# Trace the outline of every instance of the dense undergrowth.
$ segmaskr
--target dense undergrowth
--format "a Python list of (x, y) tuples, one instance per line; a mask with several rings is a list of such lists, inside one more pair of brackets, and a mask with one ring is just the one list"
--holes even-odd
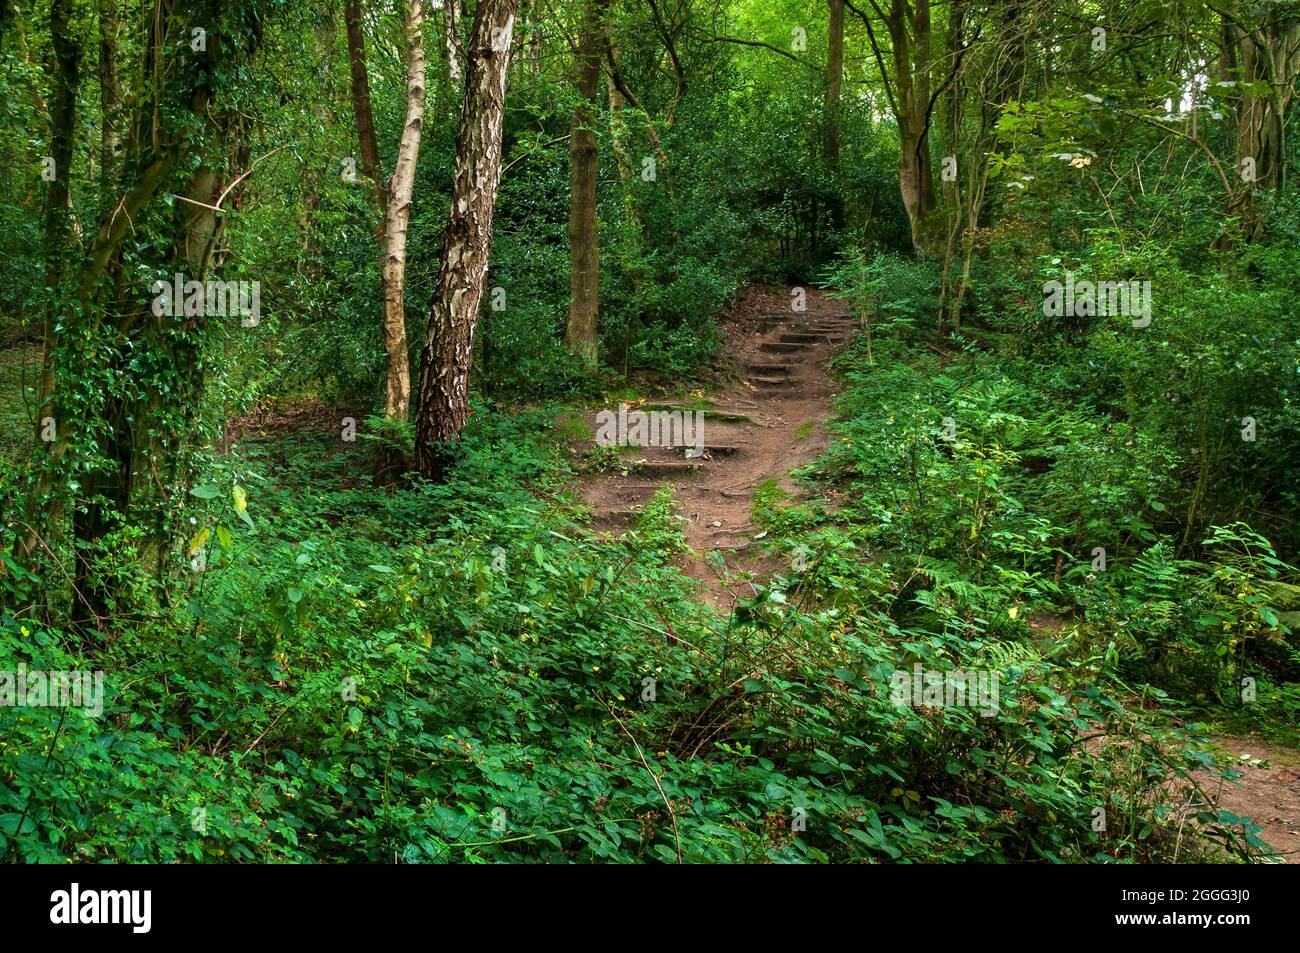
[[(1209, 764), (1193, 724), (1171, 728), (1176, 702), (1146, 680), (1154, 670), (1181, 677), (1208, 665), (1225, 678), (1255, 658), (1244, 648), (1216, 654), (1219, 643), (1263, 643), (1267, 603), (1237, 593), (1273, 573), (1263, 544), (1240, 529), (1222, 531), (1235, 555), (1204, 563), (1175, 562), (1155, 541), (1107, 586), (1071, 572), (1052, 582), (1051, 521), (1008, 506), (1000, 486), (1020, 444), (997, 450), (976, 424), (950, 448), (922, 427), (900, 448), (882, 411), (886, 394), (926, 406), (930, 385), (959, 390), (980, 377), (950, 367), (946, 378), (923, 377), (924, 356), (897, 343), (890, 369), (849, 370), (841, 439), (818, 466), (854, 499), (833, 518), (763, 493), (755, 507), (778, 549), (810, 541), (814, 554), (801, 572), (775, 578), (728, 620), (703, 607), (673, 561), (681, 539), (671, 503), (660, 499), (625, 542), (594, 540), (564, 488), (569, 466), (546, 415), (479, 415), (450, 482), (374, 491), (356, 463), (357, 445), (310, 433), (239, 445), (194, 493), (194, 534), (180, 559), (206, 558), (165, 614), (142, 614), (96, 650), (110, 696), (100, 720), (75, 709), (3, 709), (0, 827), (8, 859), (471, 862), (496, 860), (809, 861), (1143, 861), (1221, 857), (1259, 849), (1237, 817), (1193, 810), (1206, 837), (1177, 836), (1189, 791), (1168, 781)], [(920, 661), (929, 669), (976, 668), (1001, 675), (996, 714), (960, 707), (898, 707), (889, 695), (889, 676)], [(79, 668), (68, 634), (4, 616), (6, 668)], [(1198, 613), (1218, 613), (1209, 645), (1186, 642), (1157, 659), (1144, 652), (1154, 638)], [(904, 496), (918, 489), (950, 501), (947, 537), (918, 524)], [(886, 491), (867, 466), (895, 467), (898, 449), (925, 457), (921, 482)], [(1112, 622), (1127, 599), (1169, 605), (1144, 631)], [(1032, 611), (1076, 605), (1079, 621), (1044, 633), (1029, 626)], [(9, 562), (4, 585), (21, 596), (26, 581)]]

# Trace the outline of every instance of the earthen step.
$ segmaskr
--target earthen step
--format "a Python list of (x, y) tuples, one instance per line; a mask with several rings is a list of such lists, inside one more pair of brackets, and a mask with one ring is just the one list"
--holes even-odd
[(795, 343), (782, 341), (770, 342), (760, 343), (759, 350), (770, 353), (790, 353), (807, 350), (809, 349), (810, 345), (806, 343)]
[(789, 386), (791, 383), (790, 379), (783, 377), (752, 376), (749, 379), (751, 383), (758, 388), (765, 389), (779, 388)]
[(689, 462), (653, 460), (642, 460), (631, 463), (631, 469), (639, 475), (653, 475), (669, 477), (680, 476), (693, 476), (699, 473), (703, 465), (697, 462)]
[(826, 340), (826, 336), (822, 335), (807, 333), (795, 333), (787, 332), (779, 334), (778, 341), (785, 343), (821, 343)]
[(732, 532), (722, 531), (717, 531), (709, 535), (701, 548), (707, 550), (744, 551), (755, 547), (754, 540), (741, 531)]
[(634, 521), (638, 514), (637, 510), (628, 509), (630, 510), (613, 510), (599, 514), (598, 519), (601, 523), (620, 525), (625, 525)]
[(765, 374), (772, 374), (779, 375), (788, 373), (790, 369), (790, 365), (786, 364), (768, 363), (746, 363), (745, 368), (752, 373)]
[[(719, 445), (706, 445), (703, 450), (707, 456), (714, 457), (734, 455), (738, 450), (737, 446)], [(694, 447), (677, 447), (677, 451), (684, 454), (688, 451), (694, 452)]]

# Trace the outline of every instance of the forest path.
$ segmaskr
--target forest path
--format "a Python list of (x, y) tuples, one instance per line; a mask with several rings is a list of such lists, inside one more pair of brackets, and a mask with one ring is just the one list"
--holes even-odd
[[(756, 285), (744, 289), (722, 323), (728, 337), (716, 364), (722, 383), (705, 404), (644, 403), (630, 410), (704, 410), (704, 457), (689, 459), (682, 447), (637, 447), (623, 453), (624, 472), (589, 474), (580, 485), (585, 502), (593, 509), (595, 530), (617, 535), (625, 531), (657, 490), (670, 483), (688, 521), (683, 533), (690, 550), (681, 560), (681, 569), (703, 584), (703, 596), (721, 610), (730, 611), (736, 600), (752, 594), (746, 574), (767, 578), (773, 568), (756, 552), (751, 514), (754, 491), (772, 480), (797, 499), (803, 491), (789, 479), (790, 472), (813, 461), (831, 441), (824, 425), (832, 412), (833, 385), (826, 364), (857, 327), (847, 304), (813, 288), (806, 289), (805, 310), (796, 311), (795, 289)], [(583, 418), (595, 433), (597, 410)]]
[[(756, 285), (743, 290), (721, 324), (728, 335), (714, 369), (721, 386), (710, 389), (708, 402), (643, 402), (628, 410), (705, 409), (705, 457), (687, 460), (682, 448), (630, 447), (621, 457), (627, 472), (590, 473), (579, 482), (582, 496), (593, 511), (595, 530), (618, 537), (633, 524), (638, 510), (663, 486), (671, 485), (688, 521), (684, 533), (689, 549), (678, 562), (684, 572), (701, 583), (701, 597), (720, 612), (729, 613), (737, 600), (754, 594), (749, 580), (760, 581), (790, 569), (759, 552), (751, 516), (754, 491), (771, 479), (797, 499), (806, 493), (789, 479), (790, 472), (813, 461), (831, 442), (825, 423), (832, 415), (833, 383), (826, 364), (857, 328), (846, 303), (809, 288), (805, 312), (791, 312), (791, 289)], [(1261, 837), (1281, 853), (1284, 863), (1300, 863), (1300, 751), (1251, 739), (1217, 736), (1214, 747), (1243, 774), (1239, 784), (1222, 785), (1202, 771), (1199, 778), (1219, 806), (1253, 819), (1262, 826)], [(594, 434), (599, 409), (619, 410), (616, 406), (586, 411), (583, 418)], [(1264, 762), (1245, 763), (1238, 756), (1245, 751)]]

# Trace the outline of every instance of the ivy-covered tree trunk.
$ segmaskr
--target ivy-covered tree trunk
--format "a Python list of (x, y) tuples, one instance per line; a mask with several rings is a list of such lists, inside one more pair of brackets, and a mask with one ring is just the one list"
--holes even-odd
[(1291, 12), (1274, 11), (1239, 15), (1225, 14), (1223, 49), (1230, 80), (1243, 84), (1236, 115), (1237, 171), (1246, 184), (1235, 203), (1241, 216), (1240, 231), (1248, 240), (1256, 238), (1262, 225), (1259, 206), (1253, 194), (1255, 190), (1281, 191), (1286, 183), (1286, 127), (1287, 113), (1300, 73), (1300, 17)]
[(518, 0), (481, 0), (477, 5), (469, 44), (465, 95), (458, 135), (456, 163), (449, 216), (432, 300), (426, 341), (422, 353), (415, 453), (418, 472), (431, 479), (440, 479), (468, 416), (468, 383), (479, 306), (487, 269), (497, 189), (501, 170), (502, 128), (508, 62)]
[(13, 551), (20, 561), (28, 560), (44, 540), (52, 521), (49, 497), (54, 472), (63, 454), (69, 422), (54, 404), (57, 373), (58, 320), (60, 287), (70, 250), (71, 219), (68, 207), (75, 141), (77, 96), (81, 53), (72, 35), (70, 22), (73, 8), (72, 0), (54, 0), (50, 12), (50, 26), (56, 66), (51, 111), (51, 156), (53, 178), (49, 183), (44, 211), (45, 268), (44, 285), (54, 296), (47, 302), (43, 318), (42, 365), (37, 392), (35, 437), (39, 464), (38, 475), (27, 501), (26, 532), (18, 537)]

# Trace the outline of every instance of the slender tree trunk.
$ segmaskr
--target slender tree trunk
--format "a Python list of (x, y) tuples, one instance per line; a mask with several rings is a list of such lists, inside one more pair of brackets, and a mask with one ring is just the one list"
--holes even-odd
[(431, 479), (440, 479), (468, 416), (468, 380), (480, 300), (487, 269), (497, 188), (500, 178), (505, 90), (511, 41), (518, 0), (478, 0), (468, 52), (465, 96), (459, 130), (450, 214), (443, 245), (422, 358), (415, 453), (418, 472)]
[(387, 213), (388, 190), (382, 172), (374, 128), (363, 29), (361, 22), (360, 0), (346, 0), (344, 9), (351, 83), (351, 98), (358, 137), (362, 171), (371, 182), (379, 212), (380, 236)]
[(877, 37), (872, 18), (856, 6), (850, 7), (859, 15), (867, 29), (870, 44), (880, 70), (886, 96), (898, 126), (900, 145), (898, 164), (900, 191), (909, 220), (914, 248), (919, 254), (929, 254), (942, 243), (942, 222), (935, 222), (938, 205), (933, 180), (929, 143), (931, 72), (931, 46), (932, 34), (930, 0), (889, 0), (888, 12), (884, 12), (882, 1), (870, 5), (880, 16), (889, 35), (892, 68), (886, 66), (884, 49)]
[(461, 80), (464, 70), (464, 62), (465, 56), (460, 37), (461, 0), (443, 0), (443, 23), (444, 39), (447, 52), (449, 77), (453, 84)]
[(406, 117), (391, 185), (385, 225), (386, 246), (383, 267), (384, 317), (384, 342), (388, 363), (385, 411), (386, 418), (404, 422), (408, 419), (411, 383), (404, 309), (404, 277), (408, 228), (426, 99), (425, 82), (425, 61), (422, 32), (424, 16), (421, 0), (408, 0), (404, 24), (407, 44), (407, 104)]
[(101, 205), (108, 201), (114, 190), (122, 152), (123, 140), (120, 111), (122, 103), (122, 94), (117, 65), (119, 57), (118, 42), (122, 27), (118, 0), (99, 0), (99, 55), (98, 70), (101, 94), (101, 143), (99, 193)]
[[(68, 422), (61, 419), (55, 404), (58, 298), (65, 264), (70, 254), (71, 220), (68, 207), (72, 160), (75, 142), (77, 93), (79, 81), (80, 52), (71, 33), (72, 0), (53, 0), (50, 13), (52, 43), (55, 51), (56, 68), (51, 113), (51, 148), (54, 178), (49, 184), (44, 211), (45, 252), (45, 287), (52, 289), (54, 298), (47, 303), (43, 319), (42, 364), (36, 403), (36, 446), (46, 443), (40, 471), (27, 505), (27, 532), (15, 542), (14, 552), (21, 562), (32, 556), (52, 521), (46, 498), (52, 487), (53, 471), (63, 454)], [(56, 440), (42, 440), (49, 420), (53, 420)]]
[(828, 0), (829, 9), (828, 30), (828, 46), (824, 105), (825, 139), (824, 143), (826, 167), (830, 170), (836, 184), (830, 203), (831, 224), (834, 229), (841, 229), (844, 224), (844, 201), (838, 186), (838, 172), (840, 160), (839, 117), (843, 72), (845, 0)]
[(56, 64), (51, 114), (51, 156), (54, 176), (49, 185), (44, 213), (44, 225), (46, 248), (46, 287), (57, 289), (69, 252), (72, 219), (69, 211), (71, 170), (73, 160), (77, 102), (81, 53), (71, 33), (72, 0), (53, 0), (50, 11), (52, 40)]
[(598, 87), (601, 71), (600, 57), (603, 30), (601, 0), (586, 0), (575, 64), (576, 86), (580, 99), (572, 117), (570, 141), (570, 202), (568, 232), (570, 244), (570, 301), (566, 339), (568, 350), (588, 366), (596, 364), (600, 277), (597, 202), (598, 150), (594, 126)]

